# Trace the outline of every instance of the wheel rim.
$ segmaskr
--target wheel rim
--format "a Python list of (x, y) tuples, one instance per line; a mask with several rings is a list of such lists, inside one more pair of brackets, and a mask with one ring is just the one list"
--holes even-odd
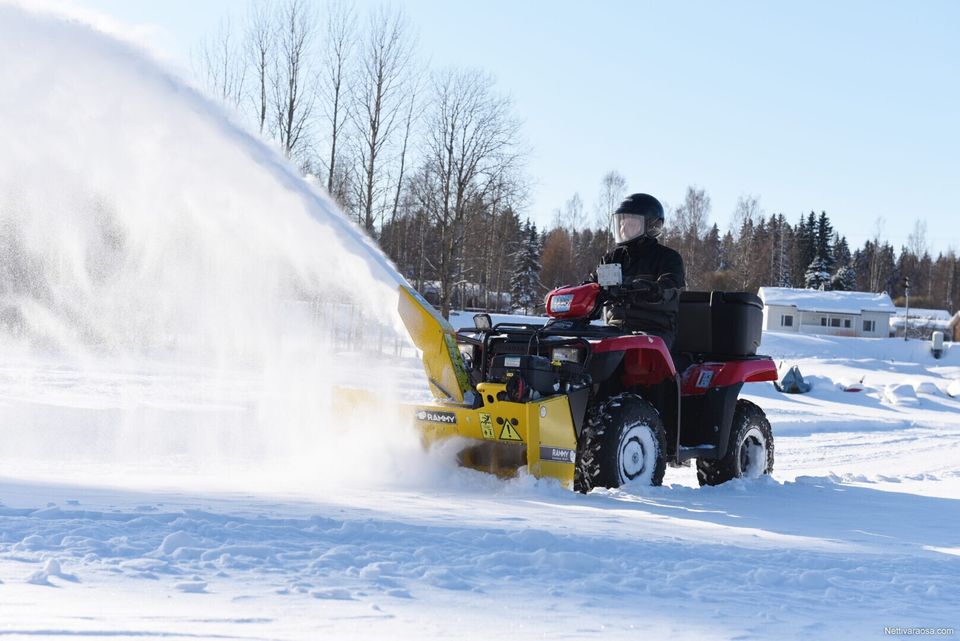
[(741, 476), (747, 478), (758, 478), (767, 472), (767, 459), (766, 438), (758, 428), (753, 427), (749, 429), (741, 442), (739, 450), (739, 459)]
[(647, 425), (637, 423), (626, 428), (622, 433), (619, 450), (619, 474), (621, 483), (639, 480), (650, 483), (656, 466), (657, 447), (653, 432)]

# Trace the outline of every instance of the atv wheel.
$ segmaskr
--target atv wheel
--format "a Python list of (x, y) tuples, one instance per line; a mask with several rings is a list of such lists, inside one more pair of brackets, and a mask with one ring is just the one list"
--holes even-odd
[(652, 405), (635, 394), (622, 394), (611, 398), (592, 411), (579, 439), (574, 484), (575, 490), (585, 493), (595, 487), (616, 488), (628, 482), (637, 482), (649, 485), (658, 485), (662, 483), (666, 465), (665, 431), (660, 416)]
[(700, 485), (718, 485), (734, 478), (757, 478), (772, 472), (774, 460), (774, 442), (771, 427), (761, 408), (746, 400), (740, 399), (737, 404), (732, 423), (729, 443), (725, 456), (719, 460), (697, 459), (697, 475)]

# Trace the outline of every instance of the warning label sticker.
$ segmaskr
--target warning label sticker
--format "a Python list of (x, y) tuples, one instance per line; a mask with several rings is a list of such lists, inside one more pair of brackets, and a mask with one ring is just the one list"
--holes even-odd
[(499, 437), (502, 440), (515, 441), (522, 442), (522, 439), (519, 433), (509, 421), (505, 421), (504, 425)]
[(479, 413), (480, 423), (483, 439), (495, 439), (495, 431), (492, 425), (491, 414)]

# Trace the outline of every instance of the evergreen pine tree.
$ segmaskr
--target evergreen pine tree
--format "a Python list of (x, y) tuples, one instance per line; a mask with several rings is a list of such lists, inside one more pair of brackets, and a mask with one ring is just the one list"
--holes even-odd
[(856, 277), (856, 271), (852, 265), (848, 264), (840, 267), (831, 279), (830, 284), (832, 289), (836, 291), (855, 291), (857, 286)]
[(721, 241), (720, 264), (720, 271), (724, 271), (731, 270), (733, 267), (736, 250), (735, 251), (736, 243), (731, 231), (727, 231)]
[(705, 254), (705, 269), (709, 272), (718, 272), (722, 267), (722, 243), (719, 232), (718, 226), (714, 222), (703, 241), (703, 250)]
[(515, 266), (513, 275), (511, 279), (511, 306), (514, 312), (528, 314), (534, 312), (537, 305), (540, 292), (539, 274), (540, 270), (540, 237), (535, 225), (526, 220), (518, 249), (515, 255)]
[(821, 258), (828, 272), (832, 272), (835, 265), (833, 255), (834, 251), (832, 242), (834, 233), (833, 228), (825, 211), (822, 211), (816, 223), (815, 234), (815, 256)]
[(833, 256), (835, 268), (838, 268), (849, 265), (853, 259), (845, 236), (840, 236), (839, 233), (835, 233), (833, 243)]
[(827, 267), (827, 263), (822, 257), (817, 256), (809, 265), (805, 274), (805, 287), (808, 289), (829, 289), (831, 281), (831, 275)]
[(811, 210), (806, 218), (802, 217), (796, 231), (795, 239), (796, 251), (796, 261), (795, 266), (798, 271), (802, 272), (801, 283), (806, 287), (806, 271), (804, 271), (804, 266), (810, 266), (816, 257), (816, 216)]

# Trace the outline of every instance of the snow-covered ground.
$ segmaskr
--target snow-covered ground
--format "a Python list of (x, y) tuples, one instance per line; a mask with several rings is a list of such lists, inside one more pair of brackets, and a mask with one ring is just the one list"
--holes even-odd
[[(960, 401), (942, 391), (960, 377), (960, 348), (936, 362), (917, 341), (801, 337), (766, 333), (763, 348), (786, 365), (798, 363), (814, 387), (806, 396), (781, 395), (769, 383), (748, 385), (747, 396), (766, 409), (775, 430), (777, 451), (774, 478), (698, 489), (691, 468), (670, 469), (662, 488), (629, 487), (582, 496), (528, 476), (507, 482), (450, 466), (442, 453), (416, 460), (418, 471), (400, 464), (396, 474), (362, 474), (371, 463), (361, 459), (319, 471), (301, 488), (252, 477), (223, 460), (222, 477), (190, 465), (190, 445), (160, 455), (154, 442), (144, 466), (99, 455), (97, 449), (74, 441), (65, 451), (50, 449), (71, 425), (93, 427), (106, 443), (116, 414), (114, 391), (131, 373), (102, 371), (99, 380), (84, 380), (60, 369), (27, 363), (0, 379), (1, 442), (14, 444), (26, 430), (42, 429), (47, 449), (0, 448), (0, 632), (7, 635), (205, 638), (555, 638), (715, 638), (719, 639), (882, 638), (886, 627), (957, 627), (960, 608)], [(191, 405), (196, 382), (157, 370), (140, 376), (163, 380), (142, 403), (168, 416), (172, 431), (197, 430), (196, 438), (229, 441), (225, 433), (210, 434), (199, 417), (226, 404), (253, 381), (238, 377)], [(897, 384), (920, 390), (894, 403), (886, 391)], [(863, 379), (864, 392), (843, 392), (839, 382)], [(381, 429), (374, 429), (367, 447), (377, 451)], [(341, 477), (353, 467), (360, 482)], [(317, 461), (328, 459), (318, 442)]]
[[(361, 383), (388, 394), (424, 389), (422, 370), (390, 327), (399, 279), (381, 253), (278, 154), (141, 51), (74, 21), (0, 4), (0, 42), (6, 44), (0, 86), (18, 88), (0, 100), (0, 381), (0, 636), (14, 638), (106, 638), (789, 639), (883, 638), (886, 628), (955, 628), (960, 620), (960, 398), (960, 355), (955, 345), (937, 362), (916, 342), (765, 335), (763, 349), (787, 367), (797, 363), (814, 385), (808, 396), (780, 396), (769, 383), (750, 385), (744, 393), (767, 410), (777, 438), (774, 477), (701, 490), (691, 468), (669, 469), (664, 488), (629, 487), (582, 496), (527, 476), (507, 482), (452, 466), (450, 451), (424, 452), (407, 424), (380, 411), (344, 413), (330, 398), (334, 385)], [(841, 391), (855, 381), (862, 392)]]

